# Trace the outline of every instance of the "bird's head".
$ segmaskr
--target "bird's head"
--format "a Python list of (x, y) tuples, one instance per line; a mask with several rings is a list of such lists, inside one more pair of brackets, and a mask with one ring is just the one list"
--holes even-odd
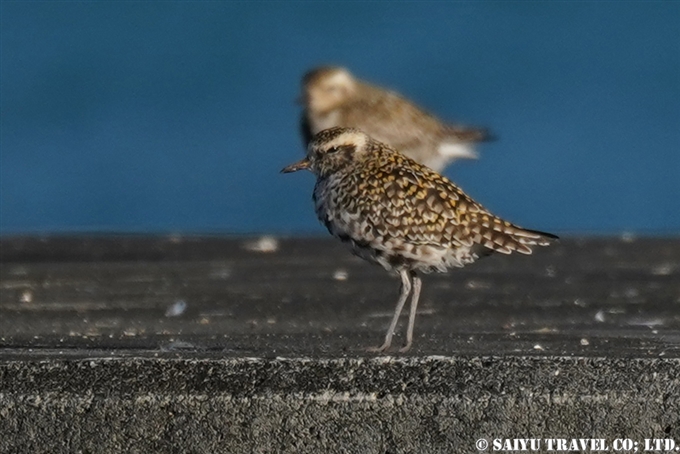
[(303, 78), (302, 85), (302, 93), (301, 100), (304, 104), (306, 108), (315, 113), (322, 114), (326, 113), (338, 107), (347, 101), (355, 92), (357, 83), (351, 73), (344, 68), (338, 67), (321, 67), (312, 70), (306, 73)]
[(309, 170), (321, 177), (330, 175), (364, 158), (370, 152), (373, 141), (368, 135), (357, 129), (353, 128), (334, 127), (322, 131), (315, 135), (309, 144), (306, 157), (300, 161), (284, 168), (281, 173), (289, 173), (304, 169)]

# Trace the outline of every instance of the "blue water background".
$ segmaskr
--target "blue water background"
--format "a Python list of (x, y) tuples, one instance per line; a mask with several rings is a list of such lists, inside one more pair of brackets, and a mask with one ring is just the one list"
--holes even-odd
[(680, 233), (680, 2), (14, 2), (2, 1), (0, 21), (0, 232), (5, 235), (26, 232), (114, 231), (135, 232), (324, 233), (314, 215), (311, 200), (312, 174), (280, 175), (279, 168), (303, 156), (297, 127), (299, 108), (295, 103), (301, 75), (311, 67), (329, 62), (346, 66), (358, 76), (397, 90), (445, 119), (489, 127), (500, 139), (480, 147), (483, 159), (450, 167), (445, 173), (489, 209), (523, 226), (560, 233)]

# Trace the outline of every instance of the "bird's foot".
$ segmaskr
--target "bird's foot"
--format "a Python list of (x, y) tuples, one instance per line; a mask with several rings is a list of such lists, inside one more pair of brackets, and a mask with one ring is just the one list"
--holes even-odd
[(409, 342), (406, 344), (401, 348), (399, 350), (400, 353), (405, 353), (409, 351), (411, 347), (412, 343), (413, 342)]
[(367, 348), (368, 353), (369, 352), (376, 353), (381, 353), (385, 351), (390, 347), (391, 343), (392, 342), (386, 342), (381, 345), (382, 346), (376, 347), (371, 347)]

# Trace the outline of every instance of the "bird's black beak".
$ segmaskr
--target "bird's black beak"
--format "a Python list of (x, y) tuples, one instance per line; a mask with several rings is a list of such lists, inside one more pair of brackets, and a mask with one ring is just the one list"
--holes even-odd
[(301, 160), (286, 167), (284, 167), (281, 171), (281, 173), (288, 173), (295, 172), (301, 170), (309, 169), (310, 165), (310, 162), (307, 157)]

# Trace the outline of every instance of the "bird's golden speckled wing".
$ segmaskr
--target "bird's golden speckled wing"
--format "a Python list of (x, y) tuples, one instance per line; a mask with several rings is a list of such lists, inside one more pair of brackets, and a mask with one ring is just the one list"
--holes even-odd
[(507, 254), (515, 251), (527, 254), (531, 253), (530, 245), (547, 244), (553, 235), (523, 229), (495, 216), (468, 196), (450, 181), (432, 170), (390, 150), (382, 150), (378, 159), (368, 160), (360, 172), (358, 182), (360, 188), (357, 203), (363, 215), (380, 235), (400, 239), (411, 244), (450, 247), (471, 247), (476, 244), (498, 252)]

